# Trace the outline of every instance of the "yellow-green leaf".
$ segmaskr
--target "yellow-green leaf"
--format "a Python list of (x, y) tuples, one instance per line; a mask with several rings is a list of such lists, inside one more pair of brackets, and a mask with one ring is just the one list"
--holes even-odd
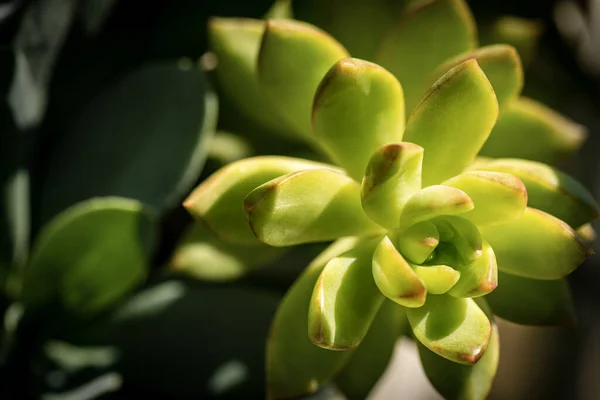
[(407, 112), (411, 112), (426, 92), (428, 87), (430, 75), (441, 63), (450, 57), (473, 49), (477, 46), (476, 27), (473, 18), (465, 1), (461, 0), (423, 0), (412, 3), (407, 9), (399, 21), (386, 33), (375, 57), (375, 61), (392, 72), (400, 81), (404, 88)]
[(403, 94), (401, 86), (394, 76), (376, 64), (352, 58), (346, 58), (337, 62), (324, 77), (316, 92), (313, 108), (312, 119), (314, 133), (333, 160), (347, 171), (349, 175), (359, 182), (363, 177), (372, 153), (381, 146), (393, 142), (401, 141), (405, 123)]
[(557, 113), (544, 105), (526, 97), (522, 97), (505, 107), (489, 138), (481, 150), (481, 155), (491, 157), (506, 157), (527, 159), (552, 164), (576, 152), (583, 143), (587, 136), (584, 127)]
[(304, 243), (326, 241), (346, 236), (374, 234), (380, 232), (381, 228), (370, 220), (364, 212), (360, 203), (360, 187), (358, 183), (342, 173), (329, 169), (314, 169), (288, 174), (263, 184), (248, 194), (244, 201), (244, 205), (252, 232), (264, 243), (274, 246), (286, 246)]
[(564, 222), (542, 211), (528, 207), (520, 218), (502, 223), (481, 228), (481, 233), (493, 248), (496, 257), (499, 270), (511, 274), (534, 279), (553, 280), (561, 278), (569, 274), (579, 266), (592, 252), (588, 244), (571, 228)]
[(357, 347), (365, 336), (384, 299), (384, 297), (373, 280), (372, 269), (373, 252), (379, 240), (375, 239), (366, 242), (330, 260), (321, 273), (315, 285), (310, 304), (308, 333), (311, 340), (315, 345), (332, 350), (347, 350)]
[(220, 238), (233, 243), (246, 244), (256, 244), (257, 240), (250, 229), (243, 207), (243, 201), (246, 195), (261, 184), (278, 177), (292, 172), (317, 168), (328, 168), (326, 164), (288, 157), (262, 156), (242, 160), (228, 165), (214, 173), (197, 187), (188, 197), (184, 203), (185, 208), (196, 218), (200, 219)]
[(481, 256), (469, 264), (459, 264), (455, 267), (461, 274), (460, 278), (456, 285), (450, 289), (449, 294), (456, 297), (478, 297), (492, 292), (498, 286), (498, 270), (495, 255), (492, 248), (487, 242), (483, 242)]
[(465, 213), (461, 217), (468, 219), (478, 226), (482, 226), (519, 218), (527, 206), (527, 194), (526, 187), (520, 179), (510, 174), (506, 173), (475, 171), (469, 171), (443, 182), (443, 185), (459, 189), (468, 195), (474, 203), (474, 209)]
[(429, 91), (411, 115), (407, 124), (404, 140), (424, 147), (423, 174), (423, 186), (429, 186), (443, 181), (462, 172), (471, 163), (487, 139), (498, 115), (498, 104), (490, 83), (476, 61), (471, 59), (456, 66), (440, 78)]
[(460, 277), (460, 272), (446, 265), (427, 265), (425, 266), (413, 265), (416, 274), (424, 283), (428, 293), (435, 295), (443, 294), (449, 291), (458, 281)]
[(311, 115), (313, 100), (318, 85), (329, 69), (339, 60), (349, 56), (346, 50), (333, 38), (319, 28), (304, 22), (289, 20), (268, 20), (260, 49), (258, 64), (258, 69), (260, 88), (283, 117), (286, 123), (307, 140), (312, 140)]

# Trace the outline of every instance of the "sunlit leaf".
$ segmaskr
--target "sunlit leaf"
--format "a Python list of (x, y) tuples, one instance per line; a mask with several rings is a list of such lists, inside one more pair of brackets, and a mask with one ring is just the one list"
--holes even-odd
[(417, 275), (422, 281), (424, 283), (428, 293), (435, 295), (443, 294), (449, 291), (458, 281), (460, 277), (460, 272), (449, 266), (443, 265), (427, 265), (423, 266), (415, 265), (413, 267)]
[(482, 255), (470, 264), (457, 264), (456, 269), (461, 273), (460, 280), (450, 289), (449, 294), (456, 297), (478, 297), (489, 293), (497, 287), (498, 283), (498, 273), (496, 259), (493, 250), (486, 241), (482, 247)]

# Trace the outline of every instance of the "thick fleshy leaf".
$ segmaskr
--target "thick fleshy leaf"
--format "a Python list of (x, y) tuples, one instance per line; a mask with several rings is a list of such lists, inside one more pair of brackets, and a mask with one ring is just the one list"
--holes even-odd
[(585, 240), (589, 243), (593, 243), (596, 239), (597, 237), (597, 233), (593, 227), (592, 224), (588, 223), (583, 225), (576, 229), (577, 234), (578, 234)]
[(293, 19), (293, 12), (292, 7), (291, 0), (275, 0), (273, 4), (270, 8), (265, 15), (265, 19)]
[(47, 304), (58, 303), (70, 312), (80, 315), (90, 315), (106, 309), (135, 287), (145, 276), (149, 257), (153, 248), (156, 232), (154, 215), (144, 208), (141, 203), (133, 200), (117, 198), (96, 198), (77, 204), (55, 217), (40, 233), (35, 243), (29, 263), (25, 271), (22, 294), (24, 303), (29, 307), (39, 307)]
[(413, 265), (414, 270), (417, 275), (422, 281), (424, 283), (428, 293), (435, 295), (443, 294), (449, 291), (458, 281), (460, 277), (460, 272), (446, 265), (429, 265), (423, 266)]
[(51, 155), (40, 197), (40, 220), (44, 222), (65, 208), (77, 202), (97, 196), (120, 196), (136, 199), (161, 211), (173, 206), (186, 194), (200, 173), (216, 123), (217, 99), (209, 89), (201, 72), (196, 69), (178, 66), (173, 62), (146, 66), (131, 73), (99, 95), (77, 118), (61, 138), (60, 144)]
[(423, 282), (414, 271), (412, 266), (408, 263), (396, 249), (392, 241), (387, 236), (382, 239), (373, 256), (372, 269), (374, 279), (376, 284), (383, 294), (391, 300), (405, 307), (419, 307), (423, 305), (426, 299), (427, 291)]
[(333, 160), (347, 171), (349, 175), (358, 181), (362, 179), (372, 154), (381, 146), (393, 142), (401, 142), (405, 122), (403, 93), (400, 84), (394, 76), (383, 68), (373, 63), (353, 58), (346, 58), (337, 62), (324, 77), (315, 94), (312, 117), (312, 124), (314, 133)]
[(257, 268), (273, 262), (283, 254), (283, 249), (265, 245), (257, 241), (252, 245), (248, 245), (225, 242), (219, 239), (201, 222), (196, 222), (188, 228), (175, 250), (169, 265), (171, 269), (195, 278), (207, 281), (227, 281), (240, 278), (249, 272)]
[(439, 243), (440, 236), (437, 228), (435, 224), (429, 221), (424, 221), (413, 225), (398, 236), (397, 245), (400, 252), (407, 260), (415, 264), (422, 264), (428, 259)]
[(465, 167), (472, 163), (480, 149), (487, 139), (498, 116), (498, 104), (490, 83), (475, 60), (470, 59), (453, 68), (438, 80), (412, 113), (407, 124), (404, 140), (424, 147), (423, 176), (423, 186), (429, 186), (443, 181), (462, 172)]
[(503, 16), (494, 21), (485, 25), (484, 29), (481, 33), (482, 42), (488, 44), (501, 43), (505, 43), (515, 47), (518, 51), (524, 65), (528, 65), (537, 55), (538, 43), (544, 31), (544, 23), (539, 20), (522, 18), (514, 16)]
[(437, 355), (422, 345), (419, 345), (419, 352), (422, 365), (426, 375), (431, 383), (442, 396), (447, 399), (464, 400), (481, 400), (487, 398), (497, 371), (500, 350), (498, 328), (493, 323), (490, 341), (484, 355), (481, 358), (475, 365), (462, 365), (445, 359)]
[(487, 77), (491, 84), (496, 95), (500, 110), (502, 110), (506, 104), (514, 100), (519, 96), (523, 86), (523, 72), (520, 59), (516, 51), (512, 46), (499, 44), (479, 48), (471, 52), (457, 56), (445, 62), (433, 73), (431, 81), (432, 83), (453, 67), (469, 59), (475, 59)]
[(464, 213), (473, 209), (474, 205), (472, 201), (467, 194), (460, 190), (446, 186), (438, 185), (424, 188), (416, 193), (407, 200), (402, 209), (400, 216), (400, 228), (406, 228), (415, 223), (430, 219), (442, 215), (452, 215)]
[(386, 33), (375, 57), (375, 61), (392, 72), (399, 80), (403, 86), (405, 94), (407, 112), (411, 112), (428, 89), (430, 74), (445, 60), (463, 52), (473, 50), (477, 44), (475, 23), (466, 3), (462, 0), (422, 0), (413, 3), (409, 6), (400, 20)]
[(498, 273), (495, 255), (492, 248), (487, 242), (483, 242), (482, 251), (482, 255), (470, 264), (457, 264), (456, 268), (461, 274), (460, 279), (455, 286), (450, 289), (449, 294), (456, 297), (478, 297), (492, 292), (498, 286)]
[(362, 183), (361, 192), (362, 205), (368, 216), (379, 224), (390, 229), (397, 228), (403, 204), (407, 198), (421, 189), (421, 170), (423, 154), (423, 149), (411, 143), (394, 143), (380, 147), (371, 157)]
[(256, 69), (261, 39), (265, 29), (265, 21), (261, 20), (234, 18), (221, 18), (213, 17), (208, 24), (208, 36), (210, 44), (210, 49), (217, 55), (218, 63), (216, 69), (216, 73), (220, 86), (227, 97), (244, 115), (261, 125), (279, 132), (288, 132), (280, 118), (270, 103), (261, 92), (259, 88), (258, 77)]
[(327, 165), (306, 160), (286, 157), (266, 156), (243, 159), (231, 164), (217, 171), (197, 187), (188, 197), (184, 203), (185, 208), (195, 217), (200, 219), (219, 237), (232, 243), (249, 244), (256, 244), (257, 240), (250, 229), (243, 207), (243, 201), (246, 195), (260, 185), (273, 179), (292, 172), (320, 168), (327, 168)]
[(524, 96), (505, 107), (489, 138), (481, 150), (480, 155), (490, 157), (510, 157), (526, 159), (552, 164), (576, 152), (583, 143), (586, 137), (585, 128), (561, 115), (542, 104)]
[(400, 335), (408, 329), (408, 323), (403, 308), (387, 299), (382, 305), (367, 334), (346, 365), (335, 379), (336, 386), (340, 389), (348, 400), (361, 400), (366, 399), (371, 391), (385, 371), (393, 354), (395, 345)]
[(379, 241), (378, 239), (373, 239), (330, 260), (321, 273), (315, 285), (310, 304), (309, 311), (308, 335), (315, 345), (332, 350), (348, 350), (357, 347), (365, 336), (384, 299), (384, 297), (373, 280), (372, 268), (373, 252)]
[(363, 236), (380, 232), (381, 228), (370, 220), (363, 211), (360, 202), (360, 187), (358, 183), (342, 173), (329, 169), (317, 169), (292, 173), (270, 181), (260, 186), (248, 194), (244, 200), (244, 206), (252, 232), (263, 242), (273, 246), (286, 246), (304, 243), (327, 241), (346, 236), (359, 235)]
[(442, 216), (431, 221), (435, 224), (440, 236), (441, 243), (437, 248), (432, 262), (450, 265), (461, 264), (468, 264), (479, 258), (482, 253), (483, 241), (480, 233), (477, 227), (471, 222), (461, 217), (451, 216)]
[(312, 262), (289, 290), (280, 305), (273, 322), (267, 344), (267, 385), (268, 399), (280, 399), (298, 396), (314, 392), (323, 384), (329, 382), (344, 365), (352, 354), (352, 351), (337, 352), (323, 349), (313, 344), (308, 338), (308, 315), (310, 302), (315, 285), (323, 269), (329, 260), (355, 247), (360, 241), (355, 238), (346, 238), (335, 242)]
[(207, 168), (209, 168), (209, 163), (212, 162), (221, 167), (225, 166), (227, 164), (252, 156), (253, 151), (248, 141), (242, 136), (223, 131), (218, 131), (212, 139), (207, 157)]
[(314, 95), (319, 84), (326, 73), (338, 60), (349, 56), (346, 50), (333, 38), (315, 26), (300, 21), (284, 20), (271, 20), (266, 22), (266, 27), (259, 54), (258, 69), (260, 87), (284, 119), (286, 123), (307, 140), (312, 140), (311, 115)]
[(481, 232), (483, 236), (491, 245), (495, 253), (499, 269), (504, 272), (528, 278), (547, 280), (553, 280), (561, 278), (569, 274), (579, 266), (592, 252), (588, 244), (571, 228), (564, 222), (542, 211), (528, 207), (520, 218), (515, 220), (482, 228)]
[(461, 215), (461, 217), (468, 219), (478, 226), (482, 226), (519, 218), (527, 206), (527, 194), (526, 187), (520, 179), (507, 173), (475, 171), (469, 171), (443, 182), (443, 185), (460, 189), (470, 197), (474, 204), (474, 209)]
[(563, 279), (553, 280), (536, 280), (511, 275), (500, 272), (498, 288), (485, 297), (493, 311), (499, 317), (515, 323), (527, 325), (573, 325), (575, 318), (571, 295), (567, 281)]
[(439, 355), (452, 361), (465, 364), (474, 364), (483, 356), (490, 340), (491, 332), (491, 325), (488, 318), (473, 299), (460, 299), (445, 295), (429, 295), (427, 301), (422, 307), (406, 309), (407, 316), (415, 337), (430, 350)]
[(600, 210), (596, 201), (583, 185), (568, 175), (548, 165), (532, 161), (516, 159), (498, 159), (478, 163), (474, 168), (480, 170), (502, 172), (511, 174), (521, 179), (527, 188), (528, 206), (547, 212), (568, 223), (571, 227), (576, 228), (600, 216)]

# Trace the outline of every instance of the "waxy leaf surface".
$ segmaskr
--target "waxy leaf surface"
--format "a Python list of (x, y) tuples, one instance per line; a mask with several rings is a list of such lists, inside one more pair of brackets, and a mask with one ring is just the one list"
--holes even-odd
[(259, 55), (258, 68), (260, 87), (265, 94), (284, 119), (286, 123), (307, 140), (312, 140), (311, 115), (313, 100), (317, 87), (328, 70), (339, 60), (349, 56), (346, 50), (333, 38), (315, 26), (303, 22), (288, 20), (269, 20), (266, 24), (266, 28), (262, 41)]
[(243, 200), (250, 192), (260, 185), (273, 179), (292, 172), (317, 168), (327, 168), (328, 165), (305, 160), (287, 157), (267, 156), (261, 156), (246, 159), (230, 164), (216, 172), (199, 185), (188, 197), (184, 203), (185, 208), (195, 217), (200, 219), (219, 237), (232, 243), (249, 244), (256, 244), (257, 240), (250, 229), (243, 206)]
[(252, 231), (262, 242), (274, 246), (285, 246), (313, 242), (327, 241), (346, 236), (374, 234), (381, 231), (380, 227), (371, 221), (363, 211), (360, 202), (360, 185), (348, 176), (330, 169), (316, 169), (289, 174), (265, 183), (248, 194), (244, 201), (244, 205)]
[(460, 273), (460, 279), (452, 289), (450, 289), (449, 294), (456, 297), (478, 297), (489, 293), (497, 287), (498, 283), (498, 273), (496, 259), (493, 250), (487, 242), (483, 242), (481, 256), (469, 264), (459, 264), (455, 267)]
[(416, 193), (407, 200), (402, 209), (400, 216), (400, 227), (405, 228), (409, 227), (413, 224), (419, 222), (443, 215), (452, 215), (464, 213), (473, 209), (474, 205), (472, 201), (467, 194), (460, 190), (448, 186), (436, 185), (423, 189)]
[(313, 106), (312, 121), (314, 133), (334, 161), (346, 170), (350, 176), (359, 181), (364, 177), (366, 167), (373, 152), (381, 146), (393, 142), (401, 141), (405, 123), (403, 94), (401, 86), (393, 75), (378, 65), (357, 59), (347, 58), (337, 62), (324, 77), (316, 93)]
[(569, 274), (579, 266), (592, 252), (588, 244), (571, 228), (564, 222), (542, 211), (528, 207), (519, 219), (514, 220), (481, 228), (481, 233), (493, 248), (497, 261), (499, 270), (511, 274), (535, 279), (552, 280), (561, 278)]
[(428, 295), (427, 302), (422, 307), (406, 309), (407, 316), (415, 337), (430, 350), (443, 357), (455, 362), (465, 364), (475, 364), (483, 355), (489, 343), (491, 334), (491, 324), (486, 315), (472, 299), (460, 299), (445, 295)]
[(477, 44), (475, 23), (466, 3), (462, 0), (421, 0), (410, 5), (401, 18), (385, 35), (376, 55), (375, 61), (392, 72), (403, 85), (406, 99), (406, 109), (409, 114), (427, 91), (430, 76), (435, 69), (448, 58), (475, 48)]
[(498, 104), (490, 83), (476, 61), (472, 59), (460, 64), (449, 71), (438, 80), (419, 104), (409, 118), (404, 138), (405, 141), (414, 143), (424, 148), (423, 175), (423, 186), (429, 186), (443, 181), (462, 172), (473, 160), (487, 139), (498, 117)]

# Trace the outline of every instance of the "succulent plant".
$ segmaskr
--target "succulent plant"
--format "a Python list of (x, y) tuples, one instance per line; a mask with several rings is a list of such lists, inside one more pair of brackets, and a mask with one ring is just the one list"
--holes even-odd
[[(493, 314), (522, 324), (567, 324), (572, 316), (566, 277), (592, 253), (589, 245), (575, 230), (598, 216), (598, 207), (584, 187), (569, 176), (536, 160), (551, 162), (578, 149), (584, 137), (580, 127), (532, 100), (519, 97), (523, 81), (520, 59), (512, 46), (496, 45), (475, 49), (474, 24), (465, 3), (457, 0), (440, 0), (414, 3), (383, 39), (374, 63), (351, 57), (343, 46), (325, 32), (307, 23), (290, 20), (212, 20), (211, 28), (223, 78), (236, 74), (240, 84), (231, 84), (231, 94), (242, 110), (257, 120), (276, 122), (324, 155), (331, 163), (279, 156), (261, 156), (237, 161), (216, 172), (192, 193), (183, 205), (215, 234), (235, 248), (246, 247), (254, 256), (264, 251), (306, 243), (335, 241), (309, 265), (285, 296), (274, 319), (267, 347), (267, 381), (269, 398), (284, 398), (311, 392), (333, 378), (350, 398), (364, 398), (387, 365), (394, 342), (405, 328), (404, 315), (419, 345), (423, 367), (435, 387), (447, 398), (485, 398), (497, 368), (499, 347)], [(235, 86), (246, 88), (234, 94)]]

